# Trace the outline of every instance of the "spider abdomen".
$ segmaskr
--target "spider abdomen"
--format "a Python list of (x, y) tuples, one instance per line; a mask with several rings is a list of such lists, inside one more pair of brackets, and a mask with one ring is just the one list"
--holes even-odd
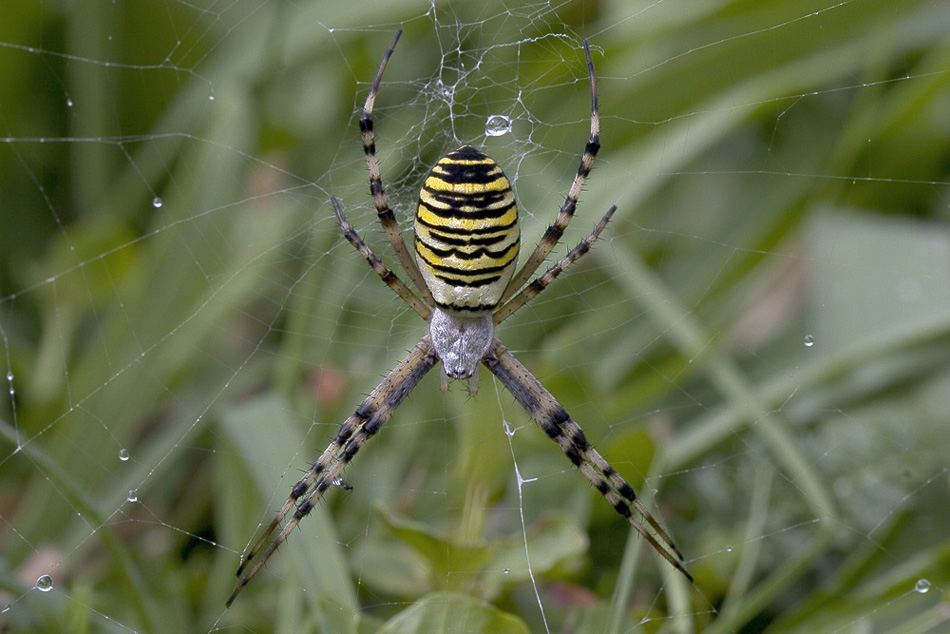
[(510, 183), (499, 165), (484, 153), (471, 146), (463, 146), (441, 158), (428, 175), (421, 190), (415, 222), (415, 247), (416, 259), (425, 282), (438, 306), (454, 312), (479, 313), (492, 310), (497, 306), (517, 264), (520, 242), (517, 209)]

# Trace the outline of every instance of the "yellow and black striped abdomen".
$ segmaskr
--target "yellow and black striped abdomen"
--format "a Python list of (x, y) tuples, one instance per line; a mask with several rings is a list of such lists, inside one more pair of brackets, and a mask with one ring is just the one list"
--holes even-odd
[(442, 157), (429, 173), (421, 190), (415, 222), (415, 248), (417, 263), (436, 302), (441, 308), (462, 312), (484, 312), (496, 307), (516, 267), (520, 245), (520, 234), (516, 205), (509, 181), (498, 164), (473, 146), (464, 146)]

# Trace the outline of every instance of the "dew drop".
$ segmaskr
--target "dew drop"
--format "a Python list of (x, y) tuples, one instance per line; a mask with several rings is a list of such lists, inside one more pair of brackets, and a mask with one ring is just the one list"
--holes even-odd
[(504, 135), (511, 131), (512, 122), (509, 117), (502, 115), (491, 115), (487, 118), (485, 132), (486, 136), (496, 137)]
[(133, 503), (138, 501), (137, 490), (133, 489), (129, 491), (127, 497), (127, 501)]
[(348, 491), (353, 489), (353, 486), (348, 483), (345, 479), (341, 478), (336, 478), (331, 481), (331, 485)]
[(161, 208), (163, 204), (163, 202), (161, 198), (157, 196), (155, 196), (152, 201), (152, 206), (155, 208)]
[(921, 578), (916, 582), (914, 590), (919, 593), (924, 594), (928, 592), (931, 586), (931, 582), (927, 579)]
[(510, 573), (510, 569), (508, 568), (504, 568), (502, 572), (504, 573), (502, 574), (508, 574)]
[(214, 101), (215, 99), (214, 95), (209, 95), (208, 99), (210, 100), (208, 101)]
[(73, 101), (70, 99), (72, 98), (67, 98), (66, 103), (67, 107), (73, 107)]
[(731, 546), (727, 546), (725, 550), (726, 550), (727, 553), (731, 553), (733, 549)]
[(45, 574), (38, 578), (35, 584), (35, 588), (43, 592), (50, 592), (53, 588), (53, 581), (51, 575)]
[(121, 448), (118, 454), (119, 460), (125, 462), (129, 460), (130, 456), (129, 452), (126, 448)]
[(809, 334), (804, 337), (804, 343), (805, 347), (812, 347), (814, 344), (814, 336)]

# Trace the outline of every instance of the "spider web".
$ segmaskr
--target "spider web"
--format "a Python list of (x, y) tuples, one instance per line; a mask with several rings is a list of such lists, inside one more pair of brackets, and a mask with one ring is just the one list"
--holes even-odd
[[(948, 616), (950, 320), (949, 217), (950, 10), (943, 2), (817, 2), (490, 3), (162, 2), (145, 3), (25, 2), (3, 7), (0, 23), (0, 223), (0, 361), (9, 389), (0, 414), (0, 631), (330, 631), (334, 632), (945, 631)], [(442, 154), (466, 142), (482, 147), (505, 168), (520, 201), (525, 249), (531, 248), (561, 205), (587, 138), (590, 104), (580, 39), (590, 38), (599, 79), (603, 148), (558, 255), (581, 239), (611, 203), (620, 208), (593, 251), (499, 330), (500, 338), (554, 394), (673, 535), (698, 582), (691, 587), (643, 544), (487, 372), (474, 399), (457, 383), (445, 394), (427, 377), (230, 609), (223, 609), (241, 553), (255, 541), (295, 482), (361, 400), (422, 336), (425, 327), (344, 241), (328, 204), (332, 193), (371, 248), (401, 274), (375, 219), (357, 129), (359, 110), (384, 48), (397, 28), (405, 29), (376, 101), (377, 142), (388, 196), (406, 231), (423, 174)]]

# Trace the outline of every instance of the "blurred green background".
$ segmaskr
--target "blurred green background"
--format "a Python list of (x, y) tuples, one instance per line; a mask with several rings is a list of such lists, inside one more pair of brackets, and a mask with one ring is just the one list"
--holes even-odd
[[(950, 432), (950, 4), (932, 1), (467, 3), (463, 2), (28, 2), (0, 2), (0, 365), (8, 379), (0, 419), (0, 631), (27, 632), (530, 632), (944, 632), (950, 617)], [(438, 157), (464, 142), (481, 146), (505, 168), (519, 197), (526, 249), (532, 247), (563, 201), (588, 134), (589, 97), (580, 39), (590, 38), (599, 77), (603, 148), (560, 254), (583, 237), (611, 203), (620, 208), (592, 253), (504, 326), (498, 335), (558, 398), (672, 533), (697, 581), (691, 587), (654, 554), (486, 373), (473, 400), (459, 383), (444, 394), (430, 375), (345, 472), (352, 491), (334, 489), (230, 608), (223, 609), (240, 558), (347, 415), (424, 333), (424, 325), (384, 286), (341, 236), (328, 201), (340, 197), (351, 222), (386, 263), (397, 268), (370, 201), (356, 121), (379, 58), (398, 27), (405, 29), (376, 102), (377, 143), (390, 202), (407, 230), (421, 179)], [(487, 135), (490, 115), (510, 118), (509, 134)]]

